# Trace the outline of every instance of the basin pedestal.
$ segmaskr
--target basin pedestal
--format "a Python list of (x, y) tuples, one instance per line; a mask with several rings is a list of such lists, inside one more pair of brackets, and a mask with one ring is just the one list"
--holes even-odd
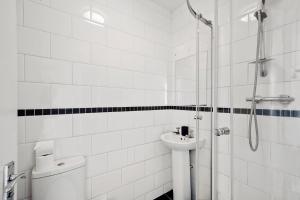
[(187, 150), (184, 151), (180, 150), (181, 151), (172, 149), (172, 166), (173, 186), (173, 192), (174, 200), (191, 200), (191, 192), (190, 173), (190, 160), (189, 151)]

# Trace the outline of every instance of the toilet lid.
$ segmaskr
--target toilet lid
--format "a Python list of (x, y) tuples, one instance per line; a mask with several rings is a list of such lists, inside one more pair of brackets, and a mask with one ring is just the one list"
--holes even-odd
[(69, 158), (57, 160), (56, 159), (54, 167), (48, 169), (43, 171), (38, 171), (34, 168), (32, 171), (32, 177), (33, 179), (40, 178), (48, 176), (51, 176), (67, 172), (85, 166), (85, 160), (83, 156), (80, 156), (76, 157)]

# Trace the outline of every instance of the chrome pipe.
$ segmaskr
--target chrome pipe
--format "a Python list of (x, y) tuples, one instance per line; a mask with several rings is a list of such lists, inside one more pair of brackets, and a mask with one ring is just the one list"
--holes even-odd
[(190, 0), (187, 0), (187, 5), (190, 12), (194, 17), (206, 25), (212, 28), (212, 21), (207, 19), (203, 17), (201, 13), (197, 13), (192, 7), (190, 3)]
[[(288, 104), (294, 101), (296, 99), (288, 95), (279, 95), (281, 96), (273, 97), (269, 97), (255, 96), (254, 100), (256, 103), (267, 102), (278, 102), (284, 104)], [(253, 100), (253, 98), (251, 97), (249, 97), (247, 98), (246, 99), (247, 102), (252, 102)]]

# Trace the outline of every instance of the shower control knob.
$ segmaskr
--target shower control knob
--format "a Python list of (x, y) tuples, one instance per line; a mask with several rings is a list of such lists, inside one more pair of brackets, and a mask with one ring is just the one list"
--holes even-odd
[(230, 129), (227, 127), (223, 127), (221, 128), (215, 129), (215, 134), (216, 136), (229, 135), (230, 133)]
[(200, 115), (195, 115), (194, 118), (196, 120), (202, 120), (204, 118)]

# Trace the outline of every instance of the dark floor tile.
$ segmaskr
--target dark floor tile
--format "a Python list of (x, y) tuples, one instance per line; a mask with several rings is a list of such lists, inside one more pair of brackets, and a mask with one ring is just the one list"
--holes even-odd
[(173, 199), (173, 190), (171, 190), (165, 194), (169, 197), (171, 198), (169, 199)]
[(154, 200), (170, 200), (170, 199), (167, 195), (163, 195), (159, 197)]

